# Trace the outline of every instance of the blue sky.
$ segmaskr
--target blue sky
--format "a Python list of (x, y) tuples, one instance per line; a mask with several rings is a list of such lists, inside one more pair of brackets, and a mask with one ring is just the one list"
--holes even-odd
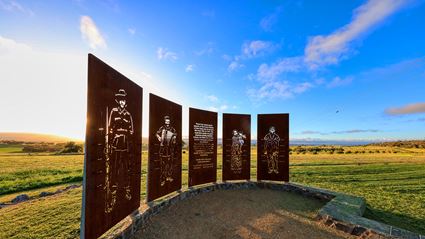
[(0, 132), (33, 132), (55, 134), (84, 139), (86, 109), (87, 53), (91, 52), (140, 85), (145, 89), (144, 127), (142, 134), (147, 135), (148, 92), (153, 92), (183, 105), (183, 134), (187, 135), (188, 106), (221, 112), (252, 114), (252, 135), (256, 136), (256, 113), (290, 113), (290, 139), (368, 140), (425, 139), (425, 5), (423, 0), (301, 1), (120, 1), (108, 0), (42, 1), (0, 0), (0, 73), (1, 85), (0, 106), (4, 112), (0, 120)]

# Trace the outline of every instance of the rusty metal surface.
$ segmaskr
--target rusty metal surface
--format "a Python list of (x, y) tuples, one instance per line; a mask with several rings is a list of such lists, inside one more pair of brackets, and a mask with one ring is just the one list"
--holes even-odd
[(212, 182), (216, 182), (217, 176), (217, 119), (218, 113), (191, 108), (189, 108), (189, 186), (192, 186)]
[(257, 180), (289, 181), (289, 114), (259, 114), (257, 117)]
[(242, 114), (223, 114), (223, 132), (222, 136), (223, 146), (223, 181), (230, 180), (250, 180), (250, 159), (251, 137), (251, 116)]
[(90, 53), (88, 59), (88, 88), (85, 163), (81, 236), (85, 238), (96, 238), (101, 235), (140, 206), (141, 157), (142, 100), (143, 89)]
[(151, 201), (177, 190), (181, 189), (182, 161), (182, 106), (162, 98), (150, 93), (149, 126), (149, 148), (148, 177), (147, 200)]

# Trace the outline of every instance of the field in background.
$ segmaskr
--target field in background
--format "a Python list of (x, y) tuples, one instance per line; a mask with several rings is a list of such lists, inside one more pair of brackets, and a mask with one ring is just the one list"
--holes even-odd
[[(337, 147), (326, 146), (321, 148), (336, 148), (332, 150), (319, 150), (313, 146), (302, 147), (292, 146), (290, 160), (290, 180), (294, 182), (333, 190), (359, 196), (365, 197), (368, 204), (366, 213), (367, 217), (424, 234), (425, 234), (425, 148), (408, 148), (381, 146)], [(41, 238), (45, 237), (66, 238), (75, 238), (79, 236), (79, 228), (81, 204), (81, 187), (51, 196), (41, 198), (37, 198), (40, 192), (53, 192), (72, 183), (80, 183), (82, 175), (83, 163), (83, 155), (30, 155), (16, 153), (16, 147), (7, 148), (3, 147), (0, 152), (0, 203), (8, 202), (17, 195), (24, 193), (37, 199), (0, 209), (0, 238)], [(146, 197), (147, 152), (143, 152), (142, 171), (142, 198)], [(256, 148), (252, 147), (251, 178), (256, 180)], [(183, 155), (183, 185), (187, 188), (187, 159), (188, 155), (186, 151)], [(218, 160), (218, 179), (221, 180), (221, 149), (219, 149)]]

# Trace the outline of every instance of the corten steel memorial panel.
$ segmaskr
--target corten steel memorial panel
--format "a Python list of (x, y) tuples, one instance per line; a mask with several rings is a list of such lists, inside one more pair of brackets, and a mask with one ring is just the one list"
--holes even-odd
[(222, 135), (223, 151), (223, 181), (230, 180), (250, 180), (250, 158), (251, 136), (250, 130), (251, 120), (251, 115), (235, 114), (223, 114), (223, 131)]
[(97, 238), (140, 206), (141, 156), (142, 96), (143, 92), (142, 88), (94, 56), (89, 53), (88, 60), (88, 82), (87, 113), (85, 161), (81, 234), (81, 238)]
[(150, 93), (149, 132), (149, 148), (148, 177), (147, 200), (151, 201), (174, 191), (181, 189), (182, 161), (182, 106), (162, 98)]
[(257, 120), (257, 180), (289, 181), (289, 114), (259, 114)]
[(192, 186), (212, 182), (216, 182), (217, 174), (217, 120), (218, 114), (215, 112), (206, 111), (192, 108), (189, 108), (189, 186)]

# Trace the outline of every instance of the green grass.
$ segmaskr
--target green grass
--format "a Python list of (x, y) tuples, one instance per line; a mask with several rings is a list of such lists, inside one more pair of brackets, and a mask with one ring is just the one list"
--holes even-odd
[[(369, 154), (309, 154), (291, 155), (290, 181), (337, 191), (366, 198), (368, 205), (366, 212), (367, 217), (420, 233), (425, 234), (425, 154), (416, 150), (412, 152)], [(58, 195), (38, 199), (6, 208), (0, 210), (0, 238), (78, 238), (81, 204), (81, 187)], [(8, 191), (7, 195), (0, 196), (0, 202), (9, 201), (19, 193), (15, 190), (28, 190), (30, 185), (42, 187), (24, 193), (35, 195), (42, 191), (54, 191), (62, 186), (57, 186), (71, 177), (82, 177), (83, 156), (20, 156), (0, 155), (0, 177), (11, 179), (12, 175), (18, 176), (17, 180), (9, 180), (7, 184), (0, 179), (0, 187), (2, 191), (5, 185)], [(142, 198), (146, 197), (147, 154), (143, 151), (142, 172)], [(251, 166), (251, 178), (256, 180), (256, 151), (253, 147)], [(183, 187), (187, 187), (187, 161), (188, 153), (183, 155)], [(218, 152), (218, 180), (221, 180), (221, 150)], [(45, 189), (46, 185), (56, 185)]]
[(368, 205), (365, 216), (372, 219), (380, 221), (416, 232), (425, 233), (425, 159), (423, 157), (412, 160), (392, 159), (396, 162), (387, 162), (390, 160), (384, 159), (380, 160), (376, 159), (368, 164), (360, 164), (347, 162), (336, 165), (320, 164), (308, 166), (295, 166), (291, 167), (291, 181), (341, 192), (364, 197)]
[(55, 185), (73, 182), (78, 182), (82, 181), (83, 155), (59, 156), (39, 156), (17, 155), (6, 155), (4, 156), (0, 156), (0, 195), (3, 195), (21, 191), (45, 187)]
[(22, 152), (23, 146), (20, 144), (13, 145), (5, 144), (1, 144), (0, 142), (0, 154), (13, 153), (15, 153)]

